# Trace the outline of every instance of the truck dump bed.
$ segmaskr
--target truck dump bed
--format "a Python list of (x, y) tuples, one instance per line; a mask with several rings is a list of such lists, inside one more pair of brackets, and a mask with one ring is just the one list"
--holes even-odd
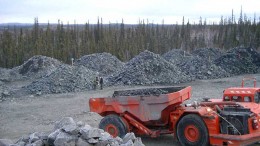
[(98, 113), (102, 116), (113, 113), (118, 114), (122, 114), (126, 113), (130, 115), (143, 122), (154, 121), (162, 119), (162, 112), (165, 110), (172, 109), (172, 107), (175, 107), (180, 104), (184, 101), (190, 98), (191, 94), (191, 87), (189, 86), (187, 87), (177, 87), (155, 88), (151, 88), (131, 90), (115, 91), (112, 97), (100, 98), (91, 98), (89, 101), (90, 111)]

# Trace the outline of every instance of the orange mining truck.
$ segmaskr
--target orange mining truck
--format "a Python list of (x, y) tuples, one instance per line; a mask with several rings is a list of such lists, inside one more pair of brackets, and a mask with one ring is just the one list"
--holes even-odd
[(154, 88), (150, 88), (133, 90), (115, 91), (112, 97), (98, 98), (90, 98), (89, 103), (90, 107), (90, 111), (95, 112), (104, 117), (99, 124), (99, 128), (103, 129), (115, 137), (118, 136), (122, 137), (129, 132), (133, 132), (138, 135), (147, 135), (153, 137), (157, 137), (164, 134), (174, 134), (181, 145), (185, 146), (228, 145), (232, 146), (243, 145), (248, 145), (260, 141), (260, 107), (259, 103), (260, 93), (260, 88), (256, 86), (256, 81), (254, 78), (254, 87), (244, 87), (245, 78), (242, 82), (242, 87), (224, 89), (223, 99), (205, 99), (201, 102), (195, 102), (191, 104), (183, 104), (184, 101), (191, 98), (191, 87), (176, 87)]

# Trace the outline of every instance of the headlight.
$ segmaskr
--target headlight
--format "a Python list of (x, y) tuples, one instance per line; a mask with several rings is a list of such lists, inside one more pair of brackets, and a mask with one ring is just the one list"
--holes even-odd
[(238, 99), (238, 96), (233, 96), (233, 99), (236, 100)]
[(245, 98), (244, 96), (244, 102), (250, 102), (250, 100), (251, 102), (250, 97), (246, 96)]
[(230, 100), (231, 99), (227, 96), (225, 96), (224, 99), (224, 100), (228, 101), (226, 100)]

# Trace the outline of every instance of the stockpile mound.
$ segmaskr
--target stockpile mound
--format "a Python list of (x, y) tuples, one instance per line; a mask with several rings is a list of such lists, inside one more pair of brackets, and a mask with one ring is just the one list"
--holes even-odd
[(156, 54), (153, 53), (146, 50), (135, 57), (125, 64), (125, 65), (122, 70), (112, 75), (107, 78), (108, 84), (113, 85), (136, 85), (163, 84), (175, 84), (177, 83), (189, 81), (189, 76), (187, 76), (183, 73), (181, 72), (179, 68), (165, 60), (160, 55)]
[(225, 54), (220, 57), (214, 61), (215, 64), (221, 67), (229, 73), (233, 75), (237, 75), (245, 73), (255, 73), (259, 72), (260, 64), (260, 55), (256, 50), (252, 48), (237, 47), (230, 50)]
[(10, 72), (11, 70), (10, 69), (2, 68), (0, 66), (0, 81), (11, 81), (11, 77)]
[(93, 86), (93, 82), (95, 78), (95, 73), (92, 71), (88, 69), (83, 66), (75, 66), (65, 65), (66, 64), (59, 66), (57, 69), (47, 76), (44, 77), (33, 82), (29, 85), (25, 87), (27, 91), (28, 91), (33, 94), (40, 94), (59, 93), (63, 93), (80, 91), (88, 89), (91, 89)]
[(177, 66), (188, 60), (191, 60), (189, 59), (194, 58), (192, 57), (194, 56), (189, 53), (183, 50), (179, 49), (173, 49), (169, 51), (162, 55), (163, 58), (168, 61), (172, 63)]
[(54, 71), (57, 67), (61, 65), (61, 62), (56, 59), (44, 56), (38, 55), (37, 56), (33, 56), (33, 57), (29, 59), (23, 64), (22, 65), (15, 68), (12, 70), (17, 70), (19, 74), (23, 75), (23, 76), (35, 78), (40, 78), (44, 76), (48, 75)]
[(0, 66), (0, 81), (6, 82), (10, 82), (16, 80), (22, 79), (22, 76), (16, 71), (12, 69), (1, 68)]
[(199, 57), (209, 61), (212, 61), (218, 58), (223, 55), (223, 51), (219, 49), (215, 48), (200, 48), (199, 49), (195, 49), (193, 52), (192, 50), (192, 54), (195, 56), (199, 56)]
[[(192, 77), (192, 79), (208, 79), (221, 78), (229, 76), (229, 74), (224, 70), (221, 67), (217, 66), (208, 60), (208, 58), (205, 58), (205, 59), (198, 56), (194, 56), (190, 54), (186, 53), (182, 50), (176, 49), (174, 49), (164, 54), (163, 57), (168, 61), (172, 63), (181, 69), (182, 72)], [(202, 51), (207, 49), (201, 49), (200, 52)]]
[(0, 102), (3, 100), (5, 100), (4, 97), (8, 97), (8, 96), (12, 95), (12, 93), (8, 87), (4, 85), (4, 83), (0, 81)]
[[(114, 138), (108, 133), (103, 131), (102, 129), (94, 128), (81, 122), (80, 121), (76, 123), (71, 117), (66, 117), (55, 123), (54, 130), (49, 134), (48, 134), (41, 132), (37, 132), (33, 133), (28, 136), (21, 137), (15, 144), (15, 145), (22, 146), (29, 145), (44, 146), (48, 145), (53, 146), (53, 145), (58, 146), (90, 146), (94, 145), (105, 146), (109, 145), (114, 146), (144, 146), (140, 138), (136, 138), (134, 134), (135, 133), (127, 133), (123, 139), (119, 137)], [(11, 145), (13, 144), (10, 140), (6, 139), (0, 139), (0, 145)]]
[(86, 55), (75, 61), (75, 65), (82, 65), (96, 72), (98, 72), (100, 76), (106, 76), (116, 72), (122, 69), (124, 63), (122, 62), (117, 58), (116, 57), (109, 53), (95, 53), (97, 54)]
[(194, 79), (213, 79), (226, 77), (231, 76), (225, 70), (209, 61), (206, 59), (205, 59), (198, 57), (194, 57), (189, 60), (187, 60), (181, 64), (179, 66), (183, 72), (184, 72), (189, 75)]
[(259, 67), (260, 67), (260, 53), (256, 50), (253, 48), (237, 47), (235, 48), (234, 48), (228, 51), (228, 53), (234, 53), (238, 55), (238, 57), (242, 58), (243, 59), (247, 59), (252, 61), (252, 63)]

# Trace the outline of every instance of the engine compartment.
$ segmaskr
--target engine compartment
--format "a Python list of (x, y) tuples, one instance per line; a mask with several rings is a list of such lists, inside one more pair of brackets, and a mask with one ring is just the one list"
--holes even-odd
[(248, 124), (248, 120), (252, 114), (252, 113), (249, 108), (245, 108), (240, 106), (225, 106), (221, 112), (219, 113), (221, 117), (220, 124), (221, 133), (223, 134), (236, 135), (241, 135), (248, 134), (249, 132)]

